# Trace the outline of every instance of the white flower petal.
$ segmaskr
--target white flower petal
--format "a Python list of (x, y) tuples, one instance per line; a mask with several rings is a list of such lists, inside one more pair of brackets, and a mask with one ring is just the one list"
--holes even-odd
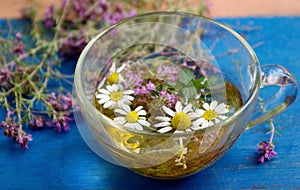
[(174, 128), (170, 127), (166, 127), (159, 129), (158, 132), (161, 133), (165, 133), (170, 131)]
[(219, 118), (223, 120), (227, 119), (229, 117), (222, 115), (218, 115), (218, 119)]
[(120, 73), (119, 75), (119, 82), (124, 82), (125, 81), (122, 75)]
[(146, 115), (148, 113), (144, 110), (141, 110), (136, 113), (139, 115)]
[(143, 130), (142, 124), (141, 126), (139, 123), (133, 123), (134, 128), (140, 131), (144, 131)]
[[(180, 146), (183, 146), (183, 139), (181, 138), (179, 138), (179, 142)], [(176, 133), (177, 129), (176, 131), (173, 133)]]
[(202, 124), (205, 120), (204, 118), (200, 118), (198, 119), (194, 121), (193, 121), (192, 125), (193, 123), (193, 126), (198, 126)]
[(201, 126), (201, 129), (207, 128), (209, 126), (209, 122), (206, 120), (204, 120)]
[(103, 106), (103, 108), (110, 108), (114, 107), (116, 103), (115, 102), (110, 100), (111, 101), (107, 101)]
[(134, 91), (132, 90), (126, 90), (122, 93), (127, 95), (134, 94)]
[(180, 101), (177, 101), (175, 107), (176, 112), (179, 113), (177, 112), (182, 112), (182, 105)]
[(105, 94), (109, 95), (111, 93), (107, 90), (105, 89), (101, 89), (98, 91), (102, 94)]
[(135, 128), (134, 124), (130, 123), (126, 123), (124, 126), (131, 129), (135, 129)]
[(125, 117), (115, 117), (114, 120), (115, 121), (122, 125), (126, 123), (126, 121)]
[(136, 113), (137, 112), (143, 109), (143, 106), (139, 106), (135, 108)]
[(176, 113), (167, 107), (166, 106), (162, 106), (163, 110), (169, 115), (173, 117)]
[(209, 104), (208, 103), (204, 103), (203, 106), (203, 107), (205, 110), (209, 110), (210, 108)]
[(192, 111), (192, 105), (190, 103), (184, 107), (182, 111), (182, 112), (187, 113), (191, 111)]
[(98, 101), (99, 104), (104, 104), (106, 102), (110, 101), (110, 99), (107, 95), (107, 97), (105, 97), (99, 100)]
[(111, 85), (107, 85), (106, 87), (109, 92), (113, 92), (118, 90), (116, 89), (112, 86)]
[(206, 112), (202, 109), (197, 109), (194, 111), (200, 115), (198, 116), (201, 116)]
[(165, 121), (167, 122), (163, 122), (152, 125), (157, 128), (160, 127), (170, 126), (171, 124), (172, 123)]
[(209, 126), (213, 126), (214, 124), (214, 122), (213, 121), (209, 121), (208, 124)]
[(126, 64), (122, 64), (122, 66), (117, 69), (116, 72), (118, 73), (122, 72), (122, 71), (126, 66)]
[(107, 97), (109, 97), (109, 95), (105, 94), (97, 94), (96, 97), (97, 99), (101, 99)]
[(217, 117), (215, 120), (215, 124), (219, 123), (220, 121)]
[(181, 130), (177, 130), (175, 131), (174, 132), (174, 133), (178, 134), (182, 133), (181, 134), (185, 132)]
[(199, 126), (192, 126), (191, 129), (196, 130), (198, 130), (202, 128), (198, 125)]
[(227, 109), (225, 104), (223, 103), (219, 104), (215, 109), (215, 111), (219, 114), (224, 114), (229, 112), (229, 110)]
[(98, 85), (97, 89), (100, 90), (104, 84), (106, 80), (102, 80)]
[(210, 106), (210, 110), (214, 110), (216, 107), (218, 103), (215, 99), (214, 101), (211, 102)]
[(151, 125), (148, 121), (144, 120), (138, 120), (137, 122), (139, 123), (143, 126), (149, 127)]
[(127, 113), (131, 111), (131, 110), (130, 106), (129, 106), (125, 104), (122, 105), (123, 110)]
[(116, 66), (115, 62), (113, 62), (111, 67), (109, 71), (112, 72), (116, 72)]
[(189, 113), (188, 114), (192, 120), (199, 117), (199, 116), (203, 116), (198, 114), (199, 113), (193, 112), (191, 112)]
[(128, 101), (129, 100), (130, 101), (134, 100), (134, 97), (127, 95), (123, 95), (123, 99), (124, 99)]
[(122, 109), (115, 109), (115, 112), (123, 115), (127, 115), (127, 112)]
[(171, 118), (162, 116), (158, 116), (154, 118), (157, 120), (162, 121), (171, 121)]

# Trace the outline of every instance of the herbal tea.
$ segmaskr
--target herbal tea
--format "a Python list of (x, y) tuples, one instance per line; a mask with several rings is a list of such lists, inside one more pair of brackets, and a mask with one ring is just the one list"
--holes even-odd
[(99, 111), (115, 122), (119, 129), (106, 125), (106, 129), (119, 148), (128, 153), (129, 157), (119, 156), (122, 163), (132, 163), (132, 159), (136, 159), (137, 164), (129, 167), (143, 175), (158, 178), (170, 178), (188, 175), (205, 167), (217, 154), (222, 147), (222, 136), (228, 133), (230, 126), (215, 127), (215, 124), (221, 123), (233, 114), (243, 103), (239, 91), (230, 82), (225, 81), (218, 69), (207, 62), (197, 62), (179, 51), (170, 50), (149, 55), (128, 60), (124, 59), (126, 52), (121, 52), (122, 57), (116, 57), (110, 65), (109, 71), (100, 76), (100, 82), (94, 95), (94, 105)]

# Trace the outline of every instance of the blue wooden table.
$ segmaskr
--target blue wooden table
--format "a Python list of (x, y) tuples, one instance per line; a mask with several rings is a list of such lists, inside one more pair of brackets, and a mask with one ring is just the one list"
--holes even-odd
[[(178, 180), (168, 181), (161, 181), (142, 177), (124, 168), (110, 164), (93, 153), (83, 141), (74, 122), (69, 133), (57, 134), (53, 130), (31, 131), (34, 139), (30, 144), (30, 148), (25, 151), (20, 151), (19, 147), (8, 138), (0, 134), (0, 189), (120, 189), (210, 189), (222, 189), (226, 188), (239, 189), (300, 189), (300, 99), (298, 98), (293, 106), (287, 111), (275, 118), (274, 123), (281, 136), (275, 136), (277, 157), (263, 164), (258, 164), (256, 146), (260, 141), (269, 139), (268, 125), (261, 125), (244, 132), (229, 152), (214, 165), (199, 173), (190, 177)], [(254, 49), (262, 64), (282, 64), (294, 73), (298, 81), (300, 81), (300, 17), (272, 17), (270, 18), (249, 18), (217, 19), (222, 22), (230, 25), (245, 36), (250, 44), (255, 46), (261, 44)], [(4, 112), (0, 109), (0, 119), (4, 118)], [(0, 22), (3, 28), (4, 22)]]

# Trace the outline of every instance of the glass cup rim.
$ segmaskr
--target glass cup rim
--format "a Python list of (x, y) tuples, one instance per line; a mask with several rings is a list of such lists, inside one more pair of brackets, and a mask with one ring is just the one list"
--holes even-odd
[[(122, 20), (117, 23), (110, 26), (91, 39), (81, 53), (78, 59), (74, 75), (74, 79), (73, 94), (76, 94), (76, 99), (82, 102), (82, 105), (87, 106), (88, 110), (96, 114), (103, 119), (108, 121), (112, 120), (105, 115), (98, 111), (94, 105), (84, 96), (84, 92), (81, 81), (81, 69), (87, 54), (97, 40), (101, 38), (107, 34), (111, 31), (124, 24), (131, 20), (136, 20), (144, 17), (155, 16), (161, 16), (175, 15), (189, 17), (193, 17), (198, 18), (206, 22), (211, 23), (220, 27), (226, 31), (232, 34), (246, 49), (251, 56), (252, 61), (255, 65), (256, 70), (254, 78), (255, 78), (253, 87), (253, 91), (243, 105), (237, 110), (229, 117), (225, 120), (210, 127), (209, 128), (216, 128), (221, 127), (225, 125), (229, 125), (230, 123), (234, 122), (234, 118), (238, 118), (247, 107), (255, 100), (259, 90), (261, 80), (260, 77), (260, 66), (259, 61), (253, 49), (247, 41), (240, 35), (235, 31), (228, 26), (210, 18), (190, 13), (171, 11), (160, 11), (158, 12), (154, 12), (146, 13), (135, 16), (128, 18)], [(122, 130), (129, 133), (141, 135), (168, 136), (176, 136), (187, 135), (191, 133), (201, 133), (207, 129), (207, 128), (193, 131), (174, 134), (164, 133), (147, 132), (127, 129), (123, 126)], [(111, 121), (111, 125), (117, 125), (117, 124)], [(116, 128), (121, 130), (120, 127), (114, 127)]]

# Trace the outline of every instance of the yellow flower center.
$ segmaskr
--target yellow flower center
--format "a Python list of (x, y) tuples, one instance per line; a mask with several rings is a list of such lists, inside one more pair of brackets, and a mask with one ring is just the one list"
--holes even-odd
[(171, 120), (172, 127), (176, 129), (183, 130), (190, 128), (192, 121), (191, 123), (191, 119), (189, 115), (183, 112), (179, 112), (175, 114)]
[(212, 110), (208, 110), (204, 112), (206, 113), (203, 114), (204, 119), (209, 120), (207, 121), (211, 121), (213, 119), (217, 118), (218, 116), (217, 112), (216, 112)]
[(130, 123), (134, 123), (137, 122), (138, 118), (139, 120), (139, 116), (136, 111), (130, 111), (132, 112), (128, 112), (125, 119), (126, 119), (126, 121)]
[(107, 78), (107, 82), (110, 84), (116, 84), (117, 83), (119, 78), (119, 74), (115, 72), (111, 73)]
[(116, 101), (120, 100), (120, 98), (121, 100), (123, 96), (123, 92), (111, 92), (109, 96), (111, 100)]

